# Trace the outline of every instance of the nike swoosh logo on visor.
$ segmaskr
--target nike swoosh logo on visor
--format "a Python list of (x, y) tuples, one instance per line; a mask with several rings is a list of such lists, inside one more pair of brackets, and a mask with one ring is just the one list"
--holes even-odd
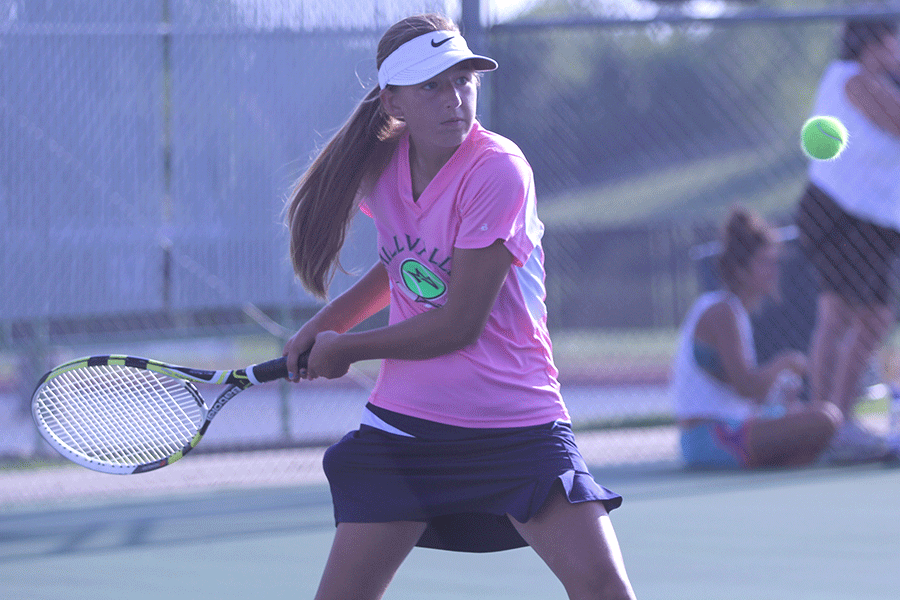
[(431, 40), (431, 45), (436, 48), (453, 39), (453, 36), (446, 38), (437, 43), (433, 40)]

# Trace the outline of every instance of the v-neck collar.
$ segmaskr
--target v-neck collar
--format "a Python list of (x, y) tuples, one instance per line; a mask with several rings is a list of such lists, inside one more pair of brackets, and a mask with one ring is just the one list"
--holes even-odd
[(416, 201), (413, 193), (410, 157), (410, 141), (409, 132), (405, 133), (400, 140), (398, 146), (398, 188), (402, 201), (419, 212), (425, 211), (435, 200), (441, 197), (441, 193), (455, 172), (455, 164), (464, 159), (469, 153), (469, 148), (476, 131), (480, 129), (479, 123), (475, 121), (469, 133), (463, 142), (427, 185)]

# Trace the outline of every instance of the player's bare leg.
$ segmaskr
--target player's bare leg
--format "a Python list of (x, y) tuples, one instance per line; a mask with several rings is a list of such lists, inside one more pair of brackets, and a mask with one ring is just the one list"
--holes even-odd
[(389, 523), (340, 523), (337, 528), (332, 547), (315, 599), (320, 600), (377, 600), (382, 597), (397, 570), (420, 538), (426, 527), (425, 522), (393, 522)]
[(854, 409), (859, 397), (861, 379), (876, 353), (894, 326), (894, 321), (891, 309), (885, 306), (855, 308), (852, 323), (838, 348), (835, 362), (832, 366), (834, 373), (829, 399), (843, 409), (846, 418), (852, 419)]
[(627, 576), (620, 548), (610, 520), (604, 507), (600, 502), (569, 503), (561, 490), (555, 490), (539, 513), (526, 523), (521, 523), (511, 518), (513, 524), (525, 540), (547, 564), (565, 587), (570, 600), (633, 600), (635, 596)]
[[(851, 309), (840, 297), (832, 293), (825, 293), (819, 296), (817, 304), (816, 322), (810, 345), (810, 364), (809, 373), (810, 399), (814, 402), (823, 402), (828, 400), (831, 396), (837, 349), (850, 326), (852, 317)], [(842, 404), (837, 405), (843, 409)]]

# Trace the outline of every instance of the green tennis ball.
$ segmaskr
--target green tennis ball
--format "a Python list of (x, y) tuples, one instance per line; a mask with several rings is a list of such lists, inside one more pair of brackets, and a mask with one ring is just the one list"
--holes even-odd
[(818, 160), (830, 160), (838, 157), (846, 146), (849, 135), (847, 129), (839, 119), (829, 116), (815, 116), (806, 121), (803, 126), (801, 134), (802, 148), (809, 157)]

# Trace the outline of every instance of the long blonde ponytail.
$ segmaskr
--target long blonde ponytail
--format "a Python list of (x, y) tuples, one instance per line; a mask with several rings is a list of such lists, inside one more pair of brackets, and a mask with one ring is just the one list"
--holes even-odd
[[(382, 108), (379, 96), (380, 90), (376, 85), (367, 94), (341, 128), (318, 155), (294, 188), (287, 210), (287, 223), (290, 233), (290, 254), (294, 271), (306, 289), (316, 297), (324, 298), (336, 270), (341, 269), (339, 254), (357, 207), (357, 197), (362, 185), (374, 185), (396, 146), (396, 141), (403, 129), (403, 124), (387, 114)], [(441, 15), (429, 14), (410, 17), (397, 23), (387, 30), (379, 43), (376, 62), (378, 66), (399, 46), (413, 38), (431, 31), (458, 30), (454, 23)]]

